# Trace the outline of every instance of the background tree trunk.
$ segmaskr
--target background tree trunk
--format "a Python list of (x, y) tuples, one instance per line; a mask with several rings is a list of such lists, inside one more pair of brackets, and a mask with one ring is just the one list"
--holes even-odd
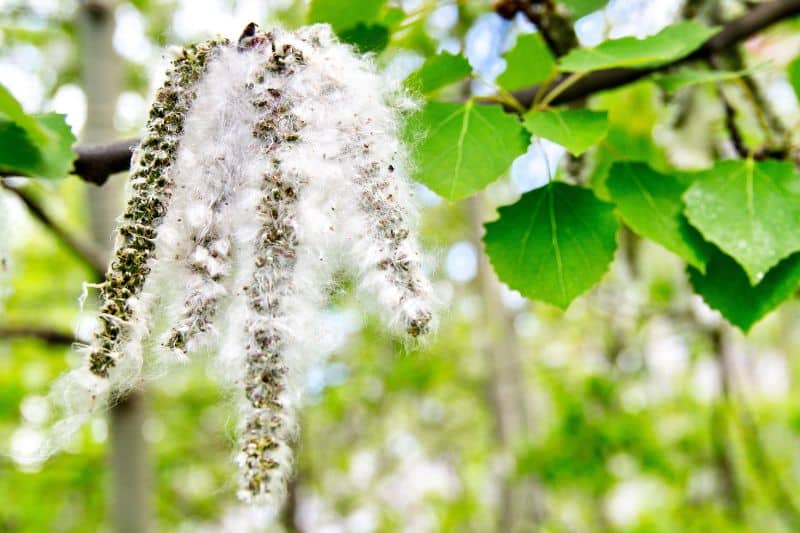
[[(111, 474), (110, 499), (112, 529), (119, 533), (139, 533), (148, 531), (150, 514), (147, 451), (142, 431), (145, 414), (145, 402), (141, 392), (134, 392), (116, 403), (109, 411), (109, 463)], [(81, 39), (83, 64), (82, 69), (83, 86), (87, 101), (87, 117), (82, 136), (85, 143), (110, 142), (116, 137), (113, 121), (121, 80), (120, 60), (113, 49), (114, 19), (114, 1), (82, 1), (79, 13), (79, 24)], [(122, 208), (125, 179), (111, 179), (102, 187), (89, 185), (86, 192), (90, 225), (93, 236), (108, 258), (111, 251), (115, 221)]]
[(500, 481), (498, 516), (498, 532), (503, 533), (525, 533), (537, 531), (544, 515), (540, 485), (531, 477), (515, 478), (515, 446), (533, 431), (532, 417), (518, 338), (514, 330), (513, 317), (501, 299), (502, 286), (482, 250), (483, 195), (478, 194), (467, 201), (471, 231), (471, 239), (478, 255), (478, 271), (475, 283), (484, 305), (482, 321), (484, 333), (479, 348), (484, 355), (488, 372), (488, 393), (495, 422), (495, 437), (502, 462)]

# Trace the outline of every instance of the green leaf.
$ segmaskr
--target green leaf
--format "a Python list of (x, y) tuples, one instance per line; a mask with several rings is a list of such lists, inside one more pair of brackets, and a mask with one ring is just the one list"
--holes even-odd
[(605, 41), (594, 48), (573, 50), (559, 60), (559, 67), (561, 71), (585, 73), (592, 71), (619, 67), (634, 68), (644, 68), (653, 67), (674, 61), (689, 55), (701, 46), (705, 41), (718, 32), (719, 28), (708, 28), (692, 20), (668, 26), (655, 35), (644, 39), (629, 37)]
[(642, 162), (617, 162), (612, 165), (606, 183), (607, 190), (626, 224), (635, 232), (641, 236), (655, 241), (674, 253), (699, 270), (704, 272), (710, 251), (710, 247), (695, 228), (691, 227), (682, 212), (684, 205), (681, 197), (687, 186), (674, 176), (658, 173)]
[(23, 129), (8, 120), (0, 120), (0, 171), (25, 175), (34, 174), (41, 163), (41, 154)]
[(463, 56), (449, 53), (445, 51), (426, 59), (421, 68), (409, 76), (405, 83), (409, 87), (427, 95), (445, 86), (461, 80), (470, 74), (472, 70), (470, 64)]
[(693, 67), (686, 67), (670, 73), (657, 73), (651, 76), (651, 79), (667, 92), (673, 92), (687, 86), (738, 79), (744, 75), (752, 72), (758, 69), (748, 69), (736, 71), (719, 71), (704, 69)]
[(597, 147), (593, 156), (594, 164), (589, 175), (589, 182), (599, 198), (606, 200), (610, 197), (605, 185), (605, 179), (612, 163), (617, 160), (641, 161), (656, 169), (662, 169), (668, 166), (662, 148), (656, 145), (653, 139), (653, 131), (656, 124), (662, 120), (665, 112), (660, 91), (653, 82), (641, 81), (616, 90), (603, 92), (592, 99), (594, 108), (608, 110), (609, 131), (605, 139)]
[(4, 117), (25, 131), (29, 138), (37, 145), (42, 145), (48, 143), (51, 139), (46, 129), (41, 126), (32, 116), (25, 113), (21, 105), (7, 89), (0, 83), (0, 117)]
[(800, 254), (794, 254), (783, 260), (766, 274), (763, 280), (754, 286), (750, 282), (746, 273), (737, 262), (720, 251), (715, 249), (704, 274), (692, 267), (688, 268), (690, 281), (696, 292), (701, 295), (709, 306), (719, 311), (728, 321), (746, 332), (758, 321), (792, 295), (800, 285)]
[(595, 11), (597, 11), (605, 7), (609, 0), (561, 0), (561, 2), (569, 8), (572, 13), (573, 18), (577, 19)]
[(360, 22), (371, 22), (377, 19), (386, 0), (361, 0), (344, 2), (337, 0), (311, 0), (308, 15), (308, 23), (329, 23), (337, 34), (354, 27)]
[(407, 135), (413, 144), (421, 136), (425, 136), (417, 146), (417, 168), (415, 179), (424, 184), (440, 195), (450, 200), (460, 199), (475, 193), (494, 181), (507, 170), (515, 158), (526, 151), (529, 143), (529, 135), (514, 116), (504, 112), (499, 105), (477, 105), (471, 100), (463, 104), (436, 102), (428, 102), (422, 110), (411, 117), (407, 127)]
[(790, 82), (799, 101), (800, 99), (800, 56), (799, 56), (789, 63), (788, 68), (788, 76)]
[(533, 110), (527, 113), (524, 118), (524, 125), (531, 133), (554, 142), (563, 146), (574, 155), (580, 155), (605, 137), (608, 130), (608, 114), (603, 111), (594, 111), (586, 109), (553, 109), (544, 111)]
[(390, 33), (388, 28), (382, 24), (378, 24), (359, 22), (354, 27), (339, 31), (339, 36), (342, 41), (354, 45), (360, 53), (374, 52), (378, 52), (386, 48), (390, 39)]
[(797, 228), (800, 223), (800, 196), (791, 193), (787, 185), (794, 186), (800, 178), (790, 163), (771, 161), (736, 160), (718, 162), (711, 170), (700, 173), (695, 181), (684, 194), (687, 216), (691, 224), (699, 230), (707, 240), (717, 245), (721, 250), (735, 259), (745, 270), (752, 284), (760, 282), (766, 273), (781, 260), (800, 249), (800, 233)]
[(549, 185), (524, 194), (517, 203), (499, 209), (499, 219), (486, 225), (485, 245), (490, 261), (501, 280), (527, 297), (548, 302), (564, 309), (578, 296), (596, 284), (607, 270), (616, 250), (616, 234), (619, 224), (613, 213), (613, 206), (597, 199), (589, 189), (563, 183), (553, 182)]
[(35, 144), (26, 130), (11, 121), (0, 119), (0, 170), (6, 172), (29, 176), (51, 178), (58, 178), (66, 176), (71, 169), (74, 156), (71, 148), (76, 140), (70, 128), (65, 122), (64, 115), (54, 114), (28, 116), (46, 133), (47, 141), (41, 145)]
[(555, 69), (555, 62), (553, 56), (548, 47), (539, 33), (520, 35), (514, 47), (503, 55), (507, 63), (506, 70), (498, 76), (497, 83), (505, 89), (512, 91), (540, 83), (549, 78)]
[(406, 19), (406, 24), (402, 30), (396, 33), (392, 37), (392, 43), (393, 47), (406, 49), (417, 52), (426, 57), (432, 56), (436, 54), (438, 50), (439, 41), (433, 37), (427, 32), (425, 22), (426, 18), (422, 17), (416, 20), (410, 19)]
[(74, 157), (71, 148), (75, 138), (61, 114), (31, 115), (25, 113), (21, 105), (4, 86), (0, 83), (0, 169), (6, 172), (24, 175), (53, 178), (64, 177), (71, 168)]
[(406, 13), (401, 7), (393, 6), (385, 6), (378, 19), (380, 23), (392, 30), (395, 30), (406, 17)]
[(39, 146), (42, 157), (42, 163), (34, 175), (49, 178), (58, 178), (66, 176), (71, 170), (73, 161), (75, 157), (72, 147), (76, 139), (65, 119), (66, 115), (54, 113), (35, 116), (36, 120), (52, 134), (53, 141), (43, 146)]

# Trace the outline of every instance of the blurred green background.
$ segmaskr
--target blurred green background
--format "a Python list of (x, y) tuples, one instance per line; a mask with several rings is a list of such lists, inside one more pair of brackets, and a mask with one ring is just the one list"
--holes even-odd
[[(274, 518), (241, 507), (236, 503), (232, 408), (202, 360), (195, 362), (146, 387), (130, 430), (144, 437), (132, 443), (147, 460), (148, 506), (132, 511), (151, 515), (150, 526), (161, 531), (301, 531), (306, 532), (545, 531), (549, 532), (800, 531), (800, 395), (793, 391), (800, 374), (800, 307), (791, 301), (757, 325), (747, 338), (728, 326), (689, 291), (682, 263), (661, 249), (624, 232), (619, 256), (602, 284), (565, 311), (524, 300), (498, 283), (481, 253), (480, 226), (494, 211), (569, 163), (560, 148), (545, 142), (515, 163), (511, 173), (477, 197), (451, 205), (421, 187), (416, 191), (423, 206), (422, 237), (445, 309), (438, 334), (425, 347), (406, 346), (390, 337), (348, 292), (335, 295), (326, 316), (342, 335), (334, 358), (310, 374), (295, 478), (288, 507)], [(165, 67), (164, 46), (191, 42), (218, 33), (234, 38), (248, 21), (296, 26), (307, 21), (304, 2), (135, 0), (131, 1), (6, 0), (0, 3), (0, 79), (30, 111), (62, 111), (83, 143), (135, 137), (144, 123), (148, 101)], [(0, 340), (0, 532), (112, 531), (119, 516), (111, 509), (112, 493), (120, 487), (111, 474), (126, 457), (109, 458), (109, 420), (97, 416), (63, 452), (41, 465), (30, 456), (52, 419), (45, 397), (56, 376), (79, 361), (67, 342), (6, 334)], [(91, 298), (81, 313), (77, 301), (92, 271), (29, 214), (14, 195), (0, 190), (0, 238), (9, 253), (2, 275), (2, 327), (37, 326), (85, 339), (93, 326)], [(434, 2), (418, 0), (383, 10), (394, 31), (375, 61), (399, 80), (435, 50), (463, 51), (486, 82), (503, 70), (501, 55), (517, 33), (532, 31), (525, 20), (503, 21), (484, 2)], [(702, 104), (713, 98), (704, 87), (669, 99), (650, 80), (598, 96), (591, 105), (610, 111), (612, 144), (653, 164), (702, 165), (710, 139), (697, 124), (721, 130), (723, 117)], [(24, 183), (58, 223), (102, 248), (111, 240), (111, 222), (121, 208), (124, 174), (100, 189), (75, 179)], [(651, 34), (680, 16), (682, 1), (594, 1), (576, 26), (581, 42), (591, 44), (609, 36)], [(785, 64), (800, 48), (792, 21), (747, 44), (748, 62)], [(797, 123), (797, 104), (785, 80), (768, 69), (758, 73), (780, 113)], [(611, 158), (601, 148), (594, 156), (591, 172), (601, 174)], [(478, 80), (471, 90), (487, 92)]]

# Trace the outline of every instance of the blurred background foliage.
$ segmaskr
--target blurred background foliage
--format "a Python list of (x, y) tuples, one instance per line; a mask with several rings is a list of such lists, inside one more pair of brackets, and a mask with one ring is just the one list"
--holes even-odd
[[(440, 332), (425, 347), (405, 346), (388, 336), (346, 290), (336, 294), (326, 315), (342, 335), (336, 356), (309, 376), (296, 476), (288, 506), (267, 529), (310, 532), (535, 531), (559, 532), (800, 531), (800, 395), (793, 392), (800, 375), (800, 308), (793, 300), (758, 324), (745, 339), (690, 293), (681, 261), (655, 245), (624, 231), (617, 259), (602, 284), (563, 312), (545, 304), (528, 302), (496, 281), (481, 252), (479, 223), (494, 217), (493, 210), (568, 168), (571, 161), (558, 146), (542, 140), (516, 161), (509, 173), (476, 198), (449, 204), (421, 186), (416, 191), (424, 207), (422, 236), (445, 308)], [(0, 1), (0, 79), (29, 112), (61, 111), (80, 139), (97, 141), (136, 136), (145, 119), (148, 101), (165, 68), (164, 46), (189, 43), (217, 33), (234, 38), (248, 21), (293, 27), (309, 21), (330, 21), (341, 36), (377, 53), (376, 62), (399, 81), (436, 51), (463, 52), (480, 76), (469, 88), (476, 94), (488, 93), (517, 34), (534, 31), (524, 17), (504, 21), (481, 1), (330, 2), (218, 0), (149, 0), (93, 2), (62, 0)], [(0, 531), (105, 531), (115, 529), (109, 510), (108, 420), (97, 417), (65, 451), (41, 465), (30, 456), (51, 418), (44, 398), (55, 377), (79, 361), (67, 343), (7, 335), (0, 339)], [(231, 407), (202, 362), (195, 362), (146, 388), (142, 431), (147, 448), (154, 528), (165, 531), (250, 531), (272, 520), (236, 505)], [(587, 180), (595, 186), (620, 153), (661, 168), (669, 165), (696, 168), (708, 163), (709, 130), (722, 134), (725, 120), (711, 88), (699, 85), (670, 96), (649, 80), (591, 98), (590, 108), (609, 110), (609, 138), (591, 156)], [(91, 298), (79, 312), (81, 285), (95, 274), (26, 210), (15, 195), (0, 190), (0, 238), (9, 251), (2, 270), (2, 326), (34, 325), (86, 339), (93, 325)], [(683, 2), (635, 0), (568, 2), (580, 17), (575, 27), (582, 44), (591, 45), (611, 36), (652, 34), (679, 16)], [(769, 61), (778, 66), (755, 73), (785, 123), (797, 125), (798, 105), (782, 67), (798, 52), (797, 21), (788, 21), (744, 45), (749, 65)], [(59, 224), (89, 240), (93, 196), (86, 183), (73, 179), (21, 182)], [(86, 73), (98, 51), (81, 47), (84, 13), (109, 15), (118, 70), (100, 70), (99, 76), (116, 76), (118, 90), (107, 109), (92, 108)], [(104, 113), (114, 128), (99, 138), (85, 131), (96, 113)], [(336, 27), (349, 8), (365, 14), (363, 22), (351, 27)], [(756, 119), (744, 116), (741, 130), (757, 137)], [(465, 88), (444, 88), (443, 96), (456, 98)], [(126, 176), (111, 178), (117, 195)], [(736, 12), (737, 2), (721, 2)]]

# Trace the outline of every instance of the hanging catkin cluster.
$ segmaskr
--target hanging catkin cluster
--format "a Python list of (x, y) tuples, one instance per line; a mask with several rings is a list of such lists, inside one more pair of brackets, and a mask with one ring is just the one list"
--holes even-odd
[(261, 32), (251, 23), (236, 44), (217, 39), (191, 47), (178, 54), (152, 108), (144, 138), (134, 154), (128, 207), (122, 218), (113, 259), (101, 288), (100, 326), (87, 350), (86, 365), (61, 378), (56, 395), (64, 401), (66, 416), (55, 429), (61, 438), (116, 395), (138, 385), (148, 372), (205, 351), (216, 355), (214, 367), (239, 393), (239, 437), (237, 461), (241, 469), (240, 497), (246, 501), (279, 501), (291, 472), (291, 447), (297, 432), (297, 418), (307, 370), (330, 350), (319, 324), (334, 273), (346, 267), (355, 274), (361, 292), (376, 303), (393, 330), (415, 338), (432, 329), (431, 288), (421, 268), (402, 146), (398, 139), (398, 96), (387, 89), (371, 63), (336, 41), (325, 24), (294, 31)]

